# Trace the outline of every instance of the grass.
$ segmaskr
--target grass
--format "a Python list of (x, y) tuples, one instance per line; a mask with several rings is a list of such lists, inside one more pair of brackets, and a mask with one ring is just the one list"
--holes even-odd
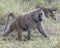
[[(59, 42), (57, 40), (53, 39), (50, 40), (44, 39), (39, 38), (39, 39), (27, 41), (25, 42), (26, 41), (19, 42), (21, 41), (8, 41), (10, 40), (4, 41), (0, 39), (0, 48), (53, 48), (55, 46), (57, 46), (55, 45)], [(2, 47), (2, 45), (3, 45), (3, 46)]]
[[(44, 24), (45, 25), (45, 29), (46, 29), (47, 34), (49, 34), (51, 36), (50, 39), (48, 40), (41, 35), (39, 34), (37, 30), (35, 30), (35, 32), (32, 33), (32, 35), (31, 35), (31, 40), (30, 41), (18, 41), (18, 40), (16, 40), (16, 37), (17, 37), (17, 33), (12, 33), (8, 37), (5, 38), (5, 37), (4, 38), (2, 37), (2, 38), (0, 38), (0, 48), (60, 48), (60, 23), (59, 23), (60, 21), (59, 22), (54, 22), (48, 19), (45, 19)], [(56, 7), (56, 8), (60, 9), (60, 6), (59, 6), (60, 4), (58, 0), (56, 0), (50, 4), (46, 3), (44, 0), (0, 0), (0, 23), (2, 21), (4, 22), (5, 21), (5, 16), (4, 15), (7, 14), (8, 12), (13, 12), (15, 15), (22, 15), (23, 13), (28, 12), (29, 10), (31, 10), (35, 8), (35, 6), (40, 5), (45, 7)], [(2, 31), (0, 31), (0, 35), (2, 34)], [(6, 40), (3, 40), (3, 39), (6, 39)], [(38, 36), (38, 37), (35, 37)], [(35, 32), (37, 32), (35, 33)], [(26, 34), (24, 36), (26, 35)], [(3, 17), (3, 18), (2, 17)]]

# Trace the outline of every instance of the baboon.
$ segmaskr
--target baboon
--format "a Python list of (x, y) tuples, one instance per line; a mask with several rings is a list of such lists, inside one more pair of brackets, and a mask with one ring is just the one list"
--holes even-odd
[[(49, 8), (41, 7), (42, 9), (44, 11), (45, 17), (50, 18), (54, 20), (57, 20), (59, 15), (58, 9), (53, 7)], [(35, 7), (38, 8), (41, 6), (39, 6)]]
[[(45, 16), (44, 12), (45, 13), (43, 9), (39, 7), (40, 8), (37, 8), (30, 12), (21, 16), (16, 17), (13, 13), (10, 13), (7, 15), (5, 27), (5, 33), (1, 35), (3, 36), (6, 36), (10, 34), (13, 30), (16, 30), (18, 34), (19, 39), (21, 42), (22, 38), (22, 33), (23, 31), (27, 31), (27, 38), (26, 36), (27, 40), (30, 40), (30, 35), (33, 30), (38, 29), (38, 30), (45, 38), (49, 38), (44, 29), (43, 20), (44, 15)], [(13, 17), (12, 18), (12, 22), (9, 24), (8, 25), (9, 16)]]
[(58, 9), (56, 8), (42, 8), (46, 17), (51, 17), (51, 19), (56, 20), (57, 20), (58, 15), (59, 17), (58, 13)]

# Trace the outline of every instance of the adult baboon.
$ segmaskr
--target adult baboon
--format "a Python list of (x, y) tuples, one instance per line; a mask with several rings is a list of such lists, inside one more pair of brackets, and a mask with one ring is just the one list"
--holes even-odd
[[(33, 30), (37, 28), (40, 33), (45, 37), (48, 38), (48, 36), (45, 32), (43, 24), (43, 16), (46, 16), (44, 14), (44, 10), (41, 10), (43, 9), (39, 7), (39, 8), (34, 9), (33, 11), (18, 17), (16, 17), (13, 13), (9, 13), (7, 16), (7, 18), (5, 28), (5, 33), (1, 36), (6, 36), (10, 34), (8, 33), (10, 33), (14, 30), (16, 30), (18, 32), (18, 36), (21, 41), (22, 39), (22, 32), (24, 31), (28, 31), (27, 38), (27, 40), (30, 40), (30, 35), (32, 31)], [(10, 15), (12, 18), (13, 18), (11, 24), (8, 24), (8, 20)], [(8, 25), (8, 28), (7, 26)]]

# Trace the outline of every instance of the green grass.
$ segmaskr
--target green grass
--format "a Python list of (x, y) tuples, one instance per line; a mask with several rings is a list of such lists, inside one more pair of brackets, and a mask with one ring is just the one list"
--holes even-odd
[[(47, 34), (49, 34), (51, 36), (49, 40), (45, 39), (42, 35), (37, 32), (37, 29), (36, 31), (32, 33), (31, 38), (31, 40), (29, 41), (20, 41), (16, 40), (17, 36), (17, 33), (11, 33), (8, 37), (4, 37), (0, 38), (0, 48), (60, 48), (60, 22), (59, 24), (60, 20), (59, 22), (54, 22), (48, 19), (45, 19), (44, 23)], [(0, 0), (0, 22), (5, 20), (5, 16), (3, 16), (9, 12), (12, 12), (16, 15), (21, 15), (26, 12), (28, 12), (28, 11), (33, 9), (38, 5), (46, 7), (55, 7), (59, 9), (60, 11), (60, 4), (58, 0), (56, 0), (50, 4), (47, 3), (43, 0), (30, 0), (32, 1), (28, 0)], [(0, 31), (0, 35), (1, 34), (4, 32)], [(27, 34), (23, 35), (26, 36), (26, 35)], [(37, 37), (34, 36), (39, 36)], [(5, 40), (2, 39), (7, 39)], [(2, 19), (2, 17), (3, 17), (3, 18)], [(38, 33), (35, 33), (36, 32)]]
[(57, 45), (58, 41), (54, 38), (50, 37), (52, 38), (49, 40), (45, 39), (41, 39), (41, 38), (33, 40), (27, 41), (20, 41), (22, 42), (18, 41), (8, 41), (10, 40), (4, 41), (0, 39), (0, 48), (21, 48), (19, 47), (24, 48), (52, 48)]
[(1, 16), (9, 12), (14, 12), (16, 14), (22, 14), (23, 12), (27, 12), (27, 11), (32, 9), (36, 6), (38, 5), (46, 7), (52, 7), (50, 6), (55, 7), (60, 7), (58, 5), (60, 4), (56, 2), (56, 1), (51, 3), (51, 5), (47, 5), (47, 3), (43, 0), (30, 0), (32, 1), (26, 0), (0, 0), (0, 16)]

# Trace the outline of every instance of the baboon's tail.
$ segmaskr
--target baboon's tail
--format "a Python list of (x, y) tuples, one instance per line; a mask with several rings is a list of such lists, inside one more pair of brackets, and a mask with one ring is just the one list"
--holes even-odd
[(6, 19), (4, 31), (8, 28), (7, 27), (9, 20), (10, 15), (11, 16), (13, 21), (14, 18), (15, 20), (15, 15), (13, 13), (9, 13), (6, 17)]

